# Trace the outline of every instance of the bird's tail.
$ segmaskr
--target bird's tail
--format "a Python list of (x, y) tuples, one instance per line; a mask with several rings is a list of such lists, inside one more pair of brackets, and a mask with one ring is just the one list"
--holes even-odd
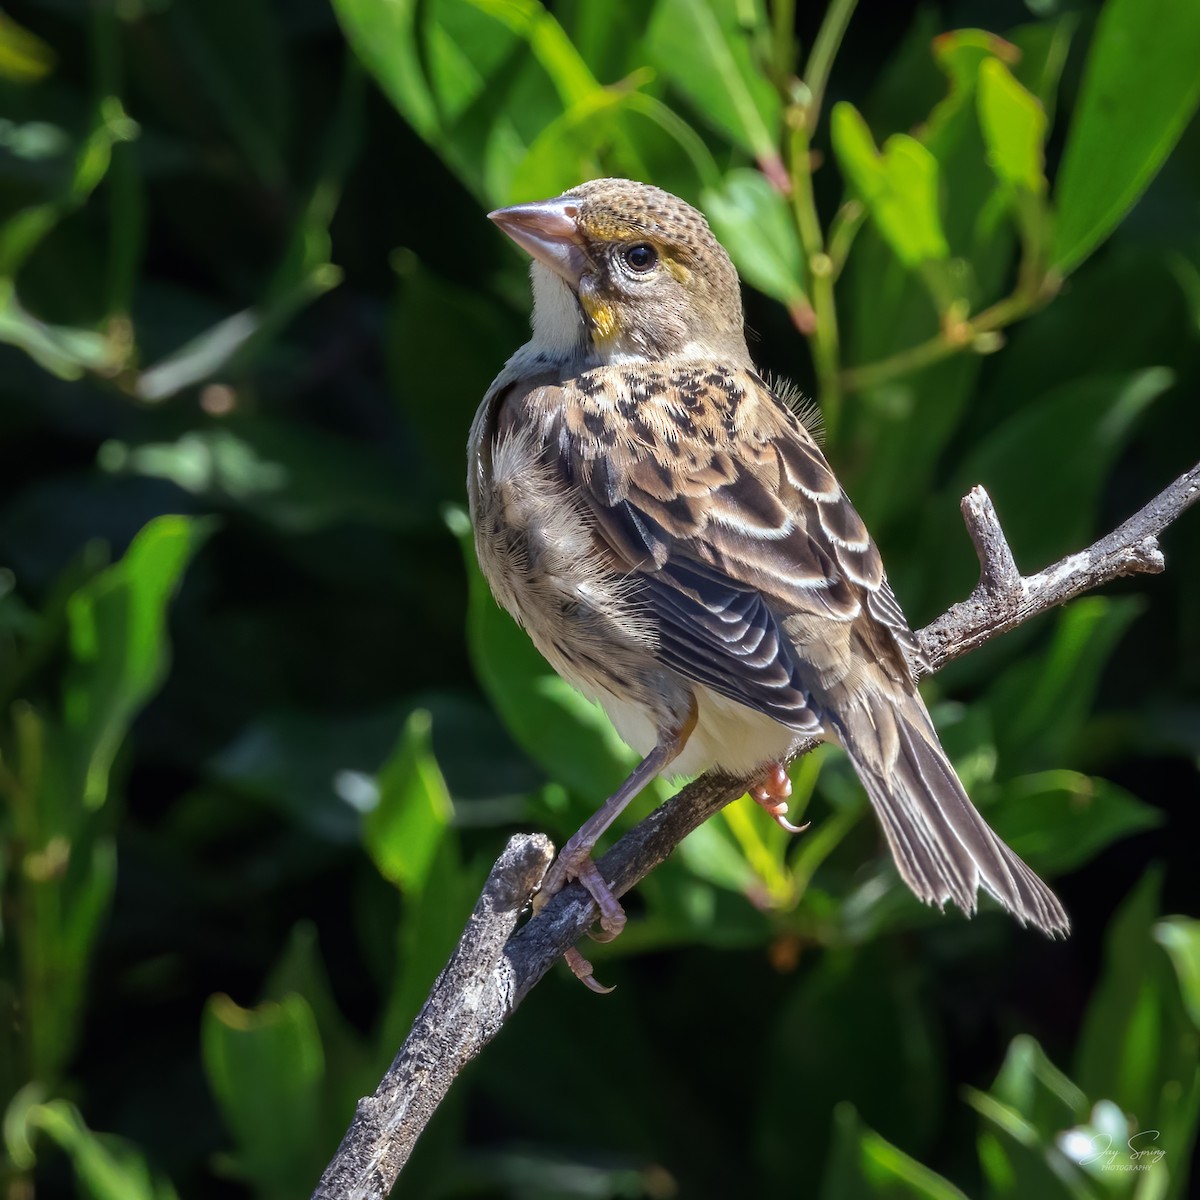
[(977, 890), (981, 886), (1022, 923), (1031, 923), (1050, 935), (1068, 933), (1070, 922), (1059, 900), (1041, 879), (994, 833), (973, 806), (940, 743), (922, 699), (914, 692), (879, 691), (863, 688), (831, 724), (852, 761), (879, 818), (901, 876), (922, 901), (941, 907), (949, 899), (969, 915), (975, 911)]

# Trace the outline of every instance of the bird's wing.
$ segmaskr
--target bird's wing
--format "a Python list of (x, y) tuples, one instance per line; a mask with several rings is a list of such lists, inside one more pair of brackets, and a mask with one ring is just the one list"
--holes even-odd
[(548, 454), (593, 517), (598, 539), (616, 569), (629, 574), (659, 636), (659, 657), (681, 674), (804, 732), (821, 728), (812, 697), (844, 676), (852, 627), (907, 677), (904, 655), (916, 643), (886, 582), (878, 551), (810, 435), (753, 371), (713, 364), (673, 370), (625, 366), (595, 370), (557, 388), (529, 394), (530, 417), (544, 421)]

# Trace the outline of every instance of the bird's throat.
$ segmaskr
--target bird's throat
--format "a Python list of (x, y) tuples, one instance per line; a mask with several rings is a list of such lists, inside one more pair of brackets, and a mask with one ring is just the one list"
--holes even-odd
[(575, 293), (561, 277), (537, 261), (532, 264), (531, 277), (533, 296), (532, 331), (531, 348), (551, 360), (567, 362), (586, 359), (591, 349), (588, 325)]

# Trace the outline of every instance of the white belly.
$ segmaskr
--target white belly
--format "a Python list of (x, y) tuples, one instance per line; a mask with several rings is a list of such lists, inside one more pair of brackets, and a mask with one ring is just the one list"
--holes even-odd
[[(771, 763), (784, 761), (801, 735), (767, 716), (723, 696), (700, 684), (693, 684), (698, 705), (697, 723), (681, 754), (664, 773), (669, 777), (698, 775), (712, 767), (734, 775), (749, 775)], [(656, 741), (655, 727), (644, 707), (601, 691), (597, 698), (623, 740), (643, 757), (650, 752)]]

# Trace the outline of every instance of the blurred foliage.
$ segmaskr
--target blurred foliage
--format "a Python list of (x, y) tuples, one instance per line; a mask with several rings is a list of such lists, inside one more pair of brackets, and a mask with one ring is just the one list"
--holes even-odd
[[(1200, 361), (1200, 6), (1169, 0), (1090, 0), (800, 5), (788, 0), (23, 0), (0, 11), (0, 481), (0, 1194), (10, 1198), (304, 1196), (405, 1033), (508, 832), (536, 827), (566, 837), (631, 762), (599, 714), (552, 675), (481, 585), (462, 511), (465, 431), (480, 394), (527, 329), (525, 265), (481, 215), (603, 173), (644, 177), (701, 204), (740, 266), (761, 364), (821, 401), (829, 453), (882, 545), (898, 593), (918, 626), (968, 590), (975, 571), (957, 500), (976, 481), (991, 489), (1021, 565), (1032, 570), (1107, 531), (1195, 461)], [(405, 1196), (1183, 1198), (1200, 1114), (1200, 944), (1195, 875), (1200, 717), (1200, 524), (1192, 513), (1165, 536), (1169, 572), (1095, 594), (983, 648), (930, 682), (936, 720), (967, 785), (1006, 839), (1059, 888), (1076, 925), (1068, 943), (1045, 943), (990, 909), (972, 921), (923, 909), (898, 883), (856, 782), (837, 753), (821, 751), (795, 766), (795, 796), (813, 829), (791, 840), (744, 800), (697, 832), (632, 898), (629, 931), (593, 954), (615, 994), (599, 1001), (560, 972), (546, 981), (450, 1095), (405, 1175)]]

